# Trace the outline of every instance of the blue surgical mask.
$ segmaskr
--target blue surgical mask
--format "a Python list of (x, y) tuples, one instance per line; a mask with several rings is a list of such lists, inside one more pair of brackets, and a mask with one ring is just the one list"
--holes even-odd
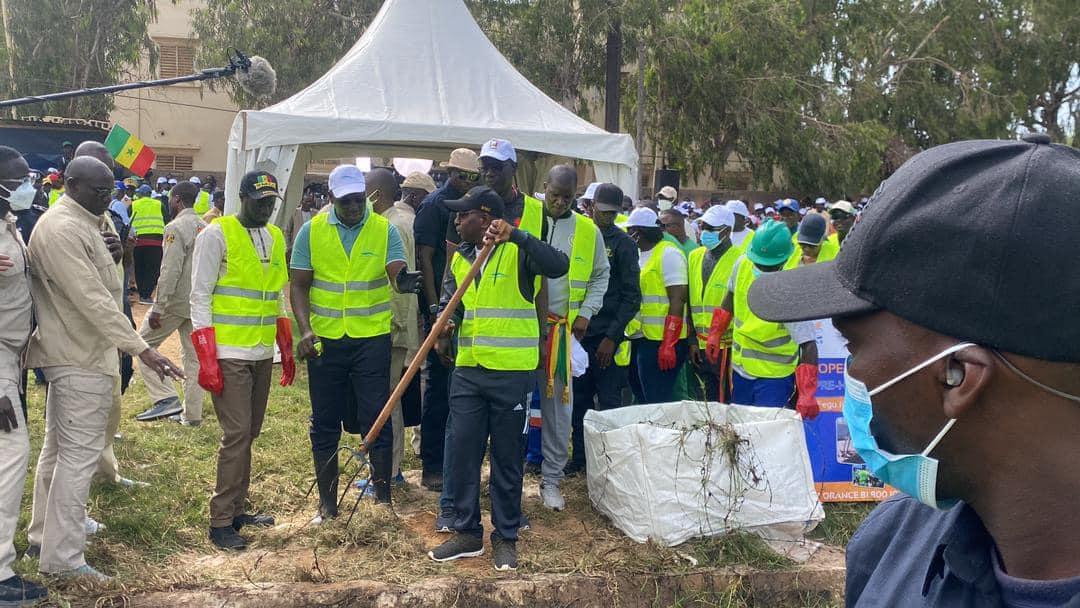
[(700, 236), (700, 241), (701, 245), (710, 250), (716, 248), (720, 243), (720, 237), (718, 233), (714, 231), (703, 231)]
[(843, 414), (849, 429), (853, 446), (874, 476), (886, 483), (936, 509), (946, 509), (957, 503), (954, 499), (940, 500), (937, 496), (938, 460), (928, 456), (955, 424), (956, 419), (950, 419), (923, 451), (917, 454), (893, 454), (880, 448), (871, 430), (873, 414), (872, 397), (945, 357), (975, 344), (963, 343), (951, 347), (871, 390), (862, 382), (850, 376), (845, 365)]

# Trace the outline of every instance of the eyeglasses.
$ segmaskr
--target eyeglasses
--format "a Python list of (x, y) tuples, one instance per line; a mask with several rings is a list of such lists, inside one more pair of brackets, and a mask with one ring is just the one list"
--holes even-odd
[(473, 183), (477, 182), (480, 178), (480, 174), (476, 172), (458, 171), (459, 178), (465, 181)]

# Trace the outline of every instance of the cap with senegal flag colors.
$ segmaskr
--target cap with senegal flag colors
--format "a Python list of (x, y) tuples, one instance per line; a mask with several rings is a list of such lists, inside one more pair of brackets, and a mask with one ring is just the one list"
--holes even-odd
[(241, 180), (239, 192), (240, 196), (246, 196), (252, 199), (261, 199), (269, 197), (280, 197), (277, 179), (271, 173), (264, 171), (254, 171), (246, 173)]

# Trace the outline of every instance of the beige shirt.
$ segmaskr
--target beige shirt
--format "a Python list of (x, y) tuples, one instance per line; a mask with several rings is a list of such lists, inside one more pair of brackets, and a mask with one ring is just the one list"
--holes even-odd
[(210, 210), (203, 214), (202, 219), (206, 224), (210, 224), (213, 220), (222, 216), (222, 212), (215, 207), (211, 207)]
[[(393, 319), (391, 329), (392, 347), (408, 349), (411, 353), (419, 347), (418, 308), (418, 297), (414, 294), (400, 294), (391, 289)], [(403, 245), (407, 267), (411, 271), (415, 269), (415, 244), (413, 230), (415, 211), (408, 205), (399, 201), (381, 214), (396, 227)]]
[(22, 356), (30, 334), (32, 313), (32, 301), (30, 291), (30, 278), (26, 252), (21, 236), (16, 227), (16, 217), (9, 213), (0, 219), (0, 255), (7, 256), (15, 264), (12, 268), (0, 272), (0, 379), (17, 383), (21, 381)]
[(136, 356), (149, 348), (124, 314), (122, 308), (123, 288), (121, 276), (100, 233), (107, 225), (104, 218), (92, 214), (65, 194), (41, 218), (36, 225), (28, 246), (28, 255), (31, 268), (31, 290), (37, 314), (38, 326), (30, 338), (27, 367), (72, 366), (112, 376), (119, 376), (119, 358), (117, 349)]
[(156, 301), (152, 311), (159, 313), (166, 313), (184, 318), (190, 318), (190, 299), (193, 253), (196, 237), (207, 224), (190, 208), (185, 208), (165, 227), (162, 262), (160, 276), (157, 286)]

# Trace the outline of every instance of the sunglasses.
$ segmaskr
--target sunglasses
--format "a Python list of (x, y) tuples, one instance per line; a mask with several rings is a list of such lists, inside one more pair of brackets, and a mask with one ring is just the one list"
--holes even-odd
[(459, 171), (458, 174), (459, 178), (465, 181), (473, 183), (478, 182), (480, 178), (480, 174), (476, 172)]

